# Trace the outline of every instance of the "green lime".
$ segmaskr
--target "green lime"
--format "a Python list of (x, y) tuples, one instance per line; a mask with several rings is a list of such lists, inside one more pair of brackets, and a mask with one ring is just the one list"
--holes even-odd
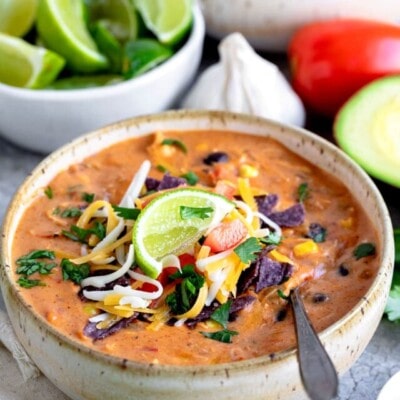
[(98, 87), (116, 84), (123, 80), (121, 76), (115, 75), (92, 75), (90, 76), (74, 76), (72, 77), (59, 79), (54, 82), (46, 87), (46, 89), (62, 90), (66, 90), (81, 89)]
[(139, 39), (125, 44), (122, 66), (122, 70), (124, 77), (128, 79), (142, 74), (153, 68), (167, 59), (172, 56), (173, 53), (171, 49), (161, 44), (156, 39)]
[(24, 36), (29, 31), (33, 24), (36, 17), (37, 5), (37, 0), (0, 0), (0, 32), (6, 33), (15, 36)]
[(85, 24), (83, 4), (81, 0), (40, 0), (37, 15), (37, 28), (40, 35), (47, 47), (61, 55), (66, 59), (68, 65), (75, 71), (87, 73), (106, 69), (108, 66), (107, 58), (99, 52), (95, 43), (88, 31)]
[(108, 59), (110, 64), (110, 68), (109, 68), (111, 72), (119, 73), (121, 71), (122, 59), (122, 47), (120, 43), (108, 28), (104, 20), (100, 20), (92, 24), (91, 28), (91, 32), (94, 39), (99, 49)]
[(121, 42), (137, 38), (138, 28), (137, 13), (133, 5), (130, 0), (85, 0), (88, 8), (89, 16), (89, 21), (94, 22), (101, 21), (113, 35), (116, 38)]
[(62, 57), (46, 49), (34, 46), (19, 38), (0, 33), (0, 70), (0, 81), (9, 85), (28, 88), (42, 88), (53, 82), (59, 73), (64, 68), (65, 61)]
[(161, 42), (168, 45), (173, 45), (180, 41), (190, 29), (193, 17), (192, 12), (192, 0), (135, 0), (135, 6), (141, 15), (146, 26), (158, 39)]
[[(198, 189), (189, 189), (184, 188), (169, 191), (157, 197), (148, 204), (140, 214), (134, 226), (132, 239), (135, 250), (136, 260), (141, 269), (148, 275), (154, 278), (158, 276), (162, 268), (160, 260), (165, 256), (171, 254), (179, 254), (195, 243), (205, 232), (209, 227), (220, 222), (234, 208), (234, 204), (222, 196)], [(184, 217), (181, 210), (190, 211)], [(204, 214), (198, 213), (199, 210), (209, 210)]]

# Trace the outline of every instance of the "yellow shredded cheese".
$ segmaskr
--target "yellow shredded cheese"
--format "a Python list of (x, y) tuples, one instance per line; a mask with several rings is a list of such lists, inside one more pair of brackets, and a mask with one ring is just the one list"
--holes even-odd
[(274, 250), (270, 251), (269, 254), (274, 260), (280, 262), (284, 262), (288, 263), (293, 264), (293, 260), (290, 259), (290, 258), (276, 250), (275, 248)]
[(200, 288), (197, 299), (191, 309), (189, 310), (185, 313), (177, 316), (178, 319), (180, 319), (195, 318), (202, 310), (205, 304), (208, 292), (208, 287), (206, 283), (204, 283), (204, 285)]

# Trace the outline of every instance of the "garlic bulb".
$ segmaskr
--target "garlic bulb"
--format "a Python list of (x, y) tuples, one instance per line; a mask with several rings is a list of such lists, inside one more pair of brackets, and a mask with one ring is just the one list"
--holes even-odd
[(276, 120), (285, 123), (302, 126), (305, 120), (305, 110), (301, 101), (276, 65), (260, 57), (252, 48), (240, 33), (233, 33), (222, 40), (219, 46), (220, 62), (210, 67), (203, 72), (181, 104), (183, 108), (200, 109), (226, 110), (251, 114)]

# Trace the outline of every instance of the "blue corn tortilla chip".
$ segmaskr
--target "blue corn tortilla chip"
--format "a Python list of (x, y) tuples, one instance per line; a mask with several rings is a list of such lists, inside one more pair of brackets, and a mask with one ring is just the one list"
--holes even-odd
[(302, 203), (298, 203), (282, 211), (272, 213), (266, 216), (281, 227), (295, 227), (300, 225), (304, 223), (305, 217), (305, 211), (304, 207)]
[(97, 329), (97, 323), (92, 322), (88, 322), (85, 327), (83, 332), (85, 336), (89, 337), (95, 340), (101, 340), (121, 330), (126, 328), (129, 324), (137, 318), (138, 313), (134, 313), (131, 317), (122, 319), (117, 322), (113, 325), (108, 328), (104, 329)]
[(158, 180), (150, 177), (146, 178), (145, 184), (147, 191), (158, 191), (175, 188), (179, 186), (186, 185), (187, 181), (183, 178), (172, 176), (168, 173), (167, 173), (163, 176), (162, 180)]
[(256, 279), (255, 284), (255, 291), (256, 293), (260, 292), (263, 288), (279, 285), (289, 278), (293, 272), (293, 265), (288, 263), (281, 263), (277, 261), (272, 260), (267, 257), (263, 257), (258, 261), (260, 262), (259, 273)]
[(279, 199), (278, 195), (274, 194), (267, 194), (269, 195), (265, 195), (255, 196), (255, 200), (258, 208), (258, 211), (268, 217), (272, 212), (273, 208), (277, 205)]
[(325, 241), (326, 236), (327, 232), (327, 229), (322, 226), (321, 224), (317, 223), (311, 223), (309, 226), (309, 231), (308, 229), (307, 237), (313, 239), (316, 243), (320, 243)]

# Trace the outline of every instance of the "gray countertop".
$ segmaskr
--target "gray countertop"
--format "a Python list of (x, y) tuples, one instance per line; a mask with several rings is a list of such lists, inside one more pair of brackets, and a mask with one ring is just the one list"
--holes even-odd
[[(379, 392), (387, 380), (400, 369), (400, 324), (393, 324), (383, 319), (366, 350), (355, 364), (340, 380), (339, 400), (376, 400)], [(0, 223), (3, 219), (7, 206), (14, 192), (33, 168), (41, 161), (44, 156), (18, 148), (0, 138)], [(38, 397), (44, 400), (54, 399), (61, 400), (67, 399), (45, 377), (41, 377), (35, 382), (23, 382), (16, 365), (10, 355), (0, 344), (0, 392), (0, 400), (26, 400)], [(378, 183), (379, 188), (388, 204), (393, 219), (394, 225), (400, 227), (400, 209), (399, 204), (400, 191)], [(329, 135), (331, 121), (310, 120), (307, 124), (308, 128), (330, 139)], [(205, 54), (207, 61), (216, 59), (215, 47), (212, 42), (211, 52), (207, 51)], [(0, 295), (0, 308), (4, 309), (4, 304)]]

